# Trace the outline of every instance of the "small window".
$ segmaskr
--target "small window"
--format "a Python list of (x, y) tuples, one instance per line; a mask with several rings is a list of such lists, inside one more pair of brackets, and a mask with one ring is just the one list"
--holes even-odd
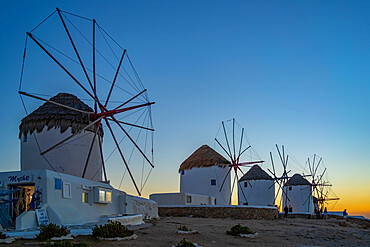
[(69, 183), (63, 183), (63, 198), (66, 198), (70, 199), (71, 197), (71, 184)]
[(289, 186), (289, 190), (292, 190), (292, 186)]
[(216, 184), (216, 179), (211, 179), (211, 186), (215, 186)]
[(248, 182), (244, 182), (244, 187), (248, 187)]
[(105, 202), (105, 194), (106, 192), (102, 190), (100, 190), (99, 193), (99, 201), (104, 202)]
[(25, 135), (23, 135), (23, 142), (27, 142), (27, 134)]
[(248, 202), (244, 203), (242, 204), (244, 205), (248, 205)]
[(184, 170), (181, 170), (181, 175), (184, 175)]
[(111, 203), (112, 201), (112, 190), (111, 190), (107, 188), (94, 187), (93, 190), (93, 202), (96, 203)]
[(112, 202), (112, 193), (107, 191), (106, 194), (106, 202), (110, 202), (108, 203)]
[(214, 205), (217, 205), (217, 201), (215, 197), (214, 201)]
[(192, 201), (192, 197), (190, 196), (186, 196), (186, 201), (187, 203), (191, 203)]
[(82, 202), (84, 203), (88, 203), (89, 202), (88, 197), (88, 193), (87, 192), (83, 192), (82, 195)]

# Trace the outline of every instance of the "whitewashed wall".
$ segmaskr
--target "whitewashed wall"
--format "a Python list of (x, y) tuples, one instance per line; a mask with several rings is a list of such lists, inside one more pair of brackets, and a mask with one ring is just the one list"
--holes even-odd
[[(238, 182), (238, 205), (245, 205), (246, 201), (243, 195), (243, 191), (249, 206), (274, 206), (275, 188), (273, 180), (250, 180), (249, 183), (245, 181)], [(244, 183), (248, 183), (246, 188)]]
[[(286, 204), (288, 206), (292, 206), (293, 211), (291, 212), (294, 213), (307, 213), (311, 214), (314, 212), (313, 199), (311, 190), (311, 186), (307, 185), (297, 185), (293, 186), (284, 186), (284, 190), (288, 197), (288, 200), (286, 200), (286, 197), (283, 193), (283, 210)], [(293, 190), (289, 190), (289, 187), (293, 188), (291, 189)]]
[[(157, 202), (159, 206), (160, 205), (214, 205), (215, 199), (214, 197), (204, 195), (200, 195), (188, 193), (158, 193), (156, 194), (152, 194), (150, 195), (150, 199)], [(188, 201), (187, 197), (191, 197), (190, 202)]]
[[(21, 143), (21, 170), (44, 170), (42, 169), (52, 170), (80, 177), (82, 176), (89, 150), (94, 134), (92, 131), (84, 131), (72, 138), (62, 145), (44, 155), (46, 158), (54, 168), (54, 169), (49, 165), (41, 155), (35, 139), (35, 136), (42, 152), (44, 151), (71, 135), (71, 128), (67, 129), (64, 133), (60, 133), (60, 128), (53, 128), (48, 131), (46, 126), (40, 134), (35, 131), (33, 135), (27, 134), (26, 139), (22, 134)], [(86, 178), (98, 181), (102, 181), (102, 174), (100, 152), (98, 137), (95, 139), (93, 148), (85, 176)]]
[[(228, 167), (223, 168), (216, 166), (210, 167), (193, 168), (190, 170), (185, 170), (183, 175), (180, 175), (180, 193), (187, 193), (203, 195), (215, 197), (216, 201), (216, 205), (229, 205), (229, 200), (231, 192), (231, 178), (230, 173), (228, 176), (222, 188), (221, 193), (219, 190), (222, 183), (228, 171)], [(212, 186), (211, 183), (211, 179), (216, 179), (216, 185)]]

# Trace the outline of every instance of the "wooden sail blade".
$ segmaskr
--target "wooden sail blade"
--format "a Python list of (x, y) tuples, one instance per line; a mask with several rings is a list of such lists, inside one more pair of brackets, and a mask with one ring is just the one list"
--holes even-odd
[(226, 180), (230, 173), (232, 168), (229, 168), (229, 169), (220, 187), (219, 191), (220, 193), (222, 189)]
[(123, 106), (127, 104), (133, 100), (138, 97), (142, 94), (148, 90), (146, 89), (142, 91), (128, 100), (118, 106), (113, 109), (116, 109), (121, 108)]
[[(143, 126), (141, 126), (129, 123), (117, 120), (116, 121), (118, 122), (125, 125), (129, 125), (130, 126), (139, 128), (151, 131), (154, 131), (154, 129), (145, 127)], [(114, 121), (113, 119), (107, 118), (109, 121)]]
[(129, 174), (132, 181), (137, 192), (140, 197), (141, 195), (140, 191), (139, 189), (132, 174), (130, 169), (129, 168), (128, 164), (125, 159), (118, 142), (110, 125), (107, 119), (104, 119), (114, 141), (116, 145), (117, 149), (118, 150), (123, 161)]
[(231, 157), (232, 163), (235, 163), (235, 161), (232, 157), (231, 154), (232, 154), (228, 140), (228, 139), (224, 123), (222, 120), (223, 131), (224, 131), (225, 138), (229, 152), (230, 155), (229, 156)]
[(113, 88), (115, 84), (116, 80), (120, 70), (122, 62), (126, 52), (126, 48), (123, 52), (123, 53), (119, 62), (118, 68), (117, 68), (114, 79), (111, 86), (105, 103), (104, 106), (105, 107), (107, 106), (109, 99), (113, 90)]
[(232, 161), (231, 153), (230, 155), (227, 151), (221, 144), (217, 139), (216, 137), (215, 140), (218, 144), (230, 158)]
[(99, 129), (100, 123), (99, 126), (98, 125), (95, 132), (91, 143), (90, 146), (87, 157), (84, 168), (82, 175), (82, 178), (86, 177), (85, 176), (85, 172), (86, 174), (87, 167), (89, 163), (90, 158), (93, 148), (96, 137), (99, 131)]
[(69, 106), (53, 101), (47, 99), (34, 95), (21, 91), (17, 92), (22, 95), (23, 95), (40, 100), (56, 105), (57, 105), (64, 108), (89, 115), (93, 113), (91, 112), (85, 111)]
[(152, 163), (145, 154), (136, 143), (131, 137), (128, 133), (122, 126), (114, 117), (115, 116), (112, 116), (112, 120), (116, 123), (129, 139), (134, 145), (137, 149), (142, 155), (145, 159), (150, 165), (153, 169), (154, 167), (154, 165)]
[[(66, 32), (77, 57), (87, 79), (92, 90), (95, 92), (94, 90), (94, 86), (93, 86), (89, 77), (86, 70), (82, 60), (72, 38), (68, 29), (62, 16), (61, 12), (57, 7), (57, 11), (61, 20), (63, 25)], [(96, 95), (95, 96), (96, 98)]]

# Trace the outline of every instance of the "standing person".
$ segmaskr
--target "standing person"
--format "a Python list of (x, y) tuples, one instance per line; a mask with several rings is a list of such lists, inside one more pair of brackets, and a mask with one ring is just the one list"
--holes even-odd
[(328, 215), (327, 208), (328, 207), (325, 207), (324, 212), (324, 217), (323, 215), (324, 219), (327, 219), (327, 213)]
[(317, 215), (318, 211), (317, 207), (315, 205), (314, 212), (314, 218), (317, 219)]
[(348, 214), (346, 211), (346, 208), (343, 212), (343, 217), (346, 218)]
[(284, 218), (287, 218), (288, 214), (288, 207), (289, 206), (285, 205), (284, 210)]

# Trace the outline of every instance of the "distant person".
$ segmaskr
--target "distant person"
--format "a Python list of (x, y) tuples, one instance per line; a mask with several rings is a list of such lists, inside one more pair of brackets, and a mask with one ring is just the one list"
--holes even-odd
[(284, 218), (287, 218), (288, 216), (288, 212), (289, 210), (287, 205), (285, 205), (284, 210)]
[(327, 219), (327, 213), (328, 215), (327, 207), (325, 207), (324, 212), (323, 218), (326, 219)]
[(318, 219), (322, 219), (323, 213), (323, 211), (322, 206), (319, 212), (319, 214), (318, 217), (319, 215)]
[(317, 219), (318, 211), (317, 207), (315, 207), (314, 210), (314, 219)]
[(345, 219), (348, 215), (347, 211), (346, 213), (346, 208), (343, 212), (343, 216)]

